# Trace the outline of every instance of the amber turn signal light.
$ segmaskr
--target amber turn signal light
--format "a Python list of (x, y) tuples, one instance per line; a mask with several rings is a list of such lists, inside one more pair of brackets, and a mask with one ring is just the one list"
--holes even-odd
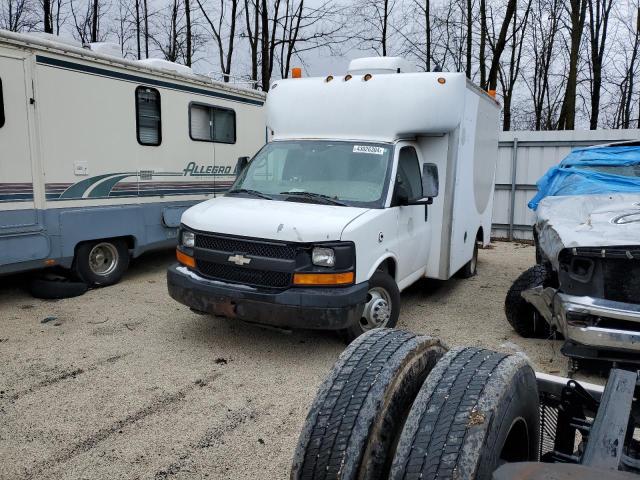
[(195, 262), (194, 258), (186, 254), (179, 250), (176, 250), (176, 257), (179, 263), (186, 266), (191, 268), (195, 268)]
[(353, 283), (355, 277), (354, 272), (345, 272), (343, 273), (295, 273), (293, 280), (294, 285), (311, 286), (349, 285)]

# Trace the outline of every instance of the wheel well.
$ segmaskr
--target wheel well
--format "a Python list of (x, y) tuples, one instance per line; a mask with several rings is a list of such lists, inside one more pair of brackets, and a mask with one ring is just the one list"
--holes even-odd
[(74, 252), (77, 251), (78, 247), (83, 244), (91, 242), (96, 242), (112, 240), (116, 240), (120, 239), (125, 241), (129, 250), (135, 249), (135, 237), (131, 235), (128, 236), (122, 236), (106, 238), (100, 238), (80, 241), (75, 245)]
[(394, 280), (396, 277), (396, 265), (395, 261), (391, 258), (389, 257), (380, 263), (376, 269), (378, 271), (382, 271), (389, 274)]

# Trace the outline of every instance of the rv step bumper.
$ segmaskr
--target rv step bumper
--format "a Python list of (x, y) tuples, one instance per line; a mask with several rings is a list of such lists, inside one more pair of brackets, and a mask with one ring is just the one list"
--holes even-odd
[(225, 283), (206, 279), (183, 266), (176, 264), (169, 267), (167, 274), (167, 283), (170, 296), (175, 300), (195, 310), (225, 317), (282, 328), (293, 328), (337, 330), (346, 328), (358, 321), (362, 314), (368, 290), (368, 282), (346, 287), (324, 288), (292, 288), (281, 291), (265, 291), (241, 285)]

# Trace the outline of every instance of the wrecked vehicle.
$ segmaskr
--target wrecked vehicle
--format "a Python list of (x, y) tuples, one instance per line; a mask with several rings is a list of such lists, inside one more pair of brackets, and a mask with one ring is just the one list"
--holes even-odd
[(522, 337), (547, 337), (558, 331), (566, 340), (561, 352), (569, 357), (618, 361), (640, 362), (640, 144), (636, 143), (614, 144), (575, 150), (558, 166), (553, 168), (538, 182), (539, 192), (529, 205), (536, 213), (537, 219), (534, 228), (537, 264), (525, 272), (514, 282), (505, 299), (505, 311), (508, 321)]

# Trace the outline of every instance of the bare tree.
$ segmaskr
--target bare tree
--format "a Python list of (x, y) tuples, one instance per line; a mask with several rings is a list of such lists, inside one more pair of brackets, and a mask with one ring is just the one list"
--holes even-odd
[(393, 27), (391, 24), (391, 18), (396, 6), (396, 0), (360, 0), (354, 3), (351, 13), (348, 17), (360, 19), (354, 26), (355, 31), (352, 34), (359, 47), (365, 49), (372, 49), (381, 55), (385, 56), (389, 54), (390, 44), (390, 37)]
[[(223, 81), (228, 82), (230, 78), (234, 48), (236, 26), (238, 15), (239, 0), (219, 0), (217, 12), (217, 22), (213, 21), (210, 14), (208, 14), (201, 0), (197, 0), (199, 8), (208, 24), (217, 47), (219, 64), (222, 72)], [(230, 2), (230, 9), (227, 8)]]
[(521, 19), (518, 19), (517, 10), (513, 16), (511, 38), (509, 44), (509, 50), (510, 54), (509, 61), (507, 66), (501, 64), (498, 71), (502, 91), (503, 103), (503, 130), (507, 131), (511, 129), (512, 119), (512, 103), (515, 84), (520, 72), (520, 67), (524, 42), (523, 39), (526, 33), (532, 0), (528, 0), (525, 4), (525, 10)]
[(247, 38), (250, 47), (251, 67), (251, 73), (250, 77), (255, 88), (257, 88), (258, 82), (258, 46), (260, 35), (260, 7), (259, 0), (244, 0), (244, 4), (246, 27), (246, 33), (243, 35)]
[(189, 0), (184, 0), (184, 5), (186, 25), (186, 55), (185, 64), (190, 67), (192, 63), (192, 35), (191, 13), (190, 4)]
[(25, 31), (29, 31), (34, 29), (38, 22), (37, 18), (34, 14), (34, 6), (31, 0), (3, 0), (0, 4), (0, 28), (15, 32)]
[(578, 64), (580, 57), (580, 49), (585, 21), (587, 0), (570, 0), (569, 12), (570, 20), (570, 36), (569, 69), (564, 98), (557, 127), (560, 130), (570, 130), (575, 129), (576, 103)]
[(517, 2), (516, 0), (509, 0), (507, 4), (500, 32), (495, 42), (491, 42), (492, 55), (492, 59), (488, 77), (488, 89), (495, 91), (497, 86), (497, 80), (501, 57), (506, 45), (507, 37), (509, 26), (516, 10)]
[(611, 0), (588, 0), (590, 44), (592, 78), (591, 79), (591, 105), (590, 128), (593, 130), (597, 129), (600, 106), (600, 102), (602, 83), (602, 71), (609, 21), (609, 17), (613, 1)]

